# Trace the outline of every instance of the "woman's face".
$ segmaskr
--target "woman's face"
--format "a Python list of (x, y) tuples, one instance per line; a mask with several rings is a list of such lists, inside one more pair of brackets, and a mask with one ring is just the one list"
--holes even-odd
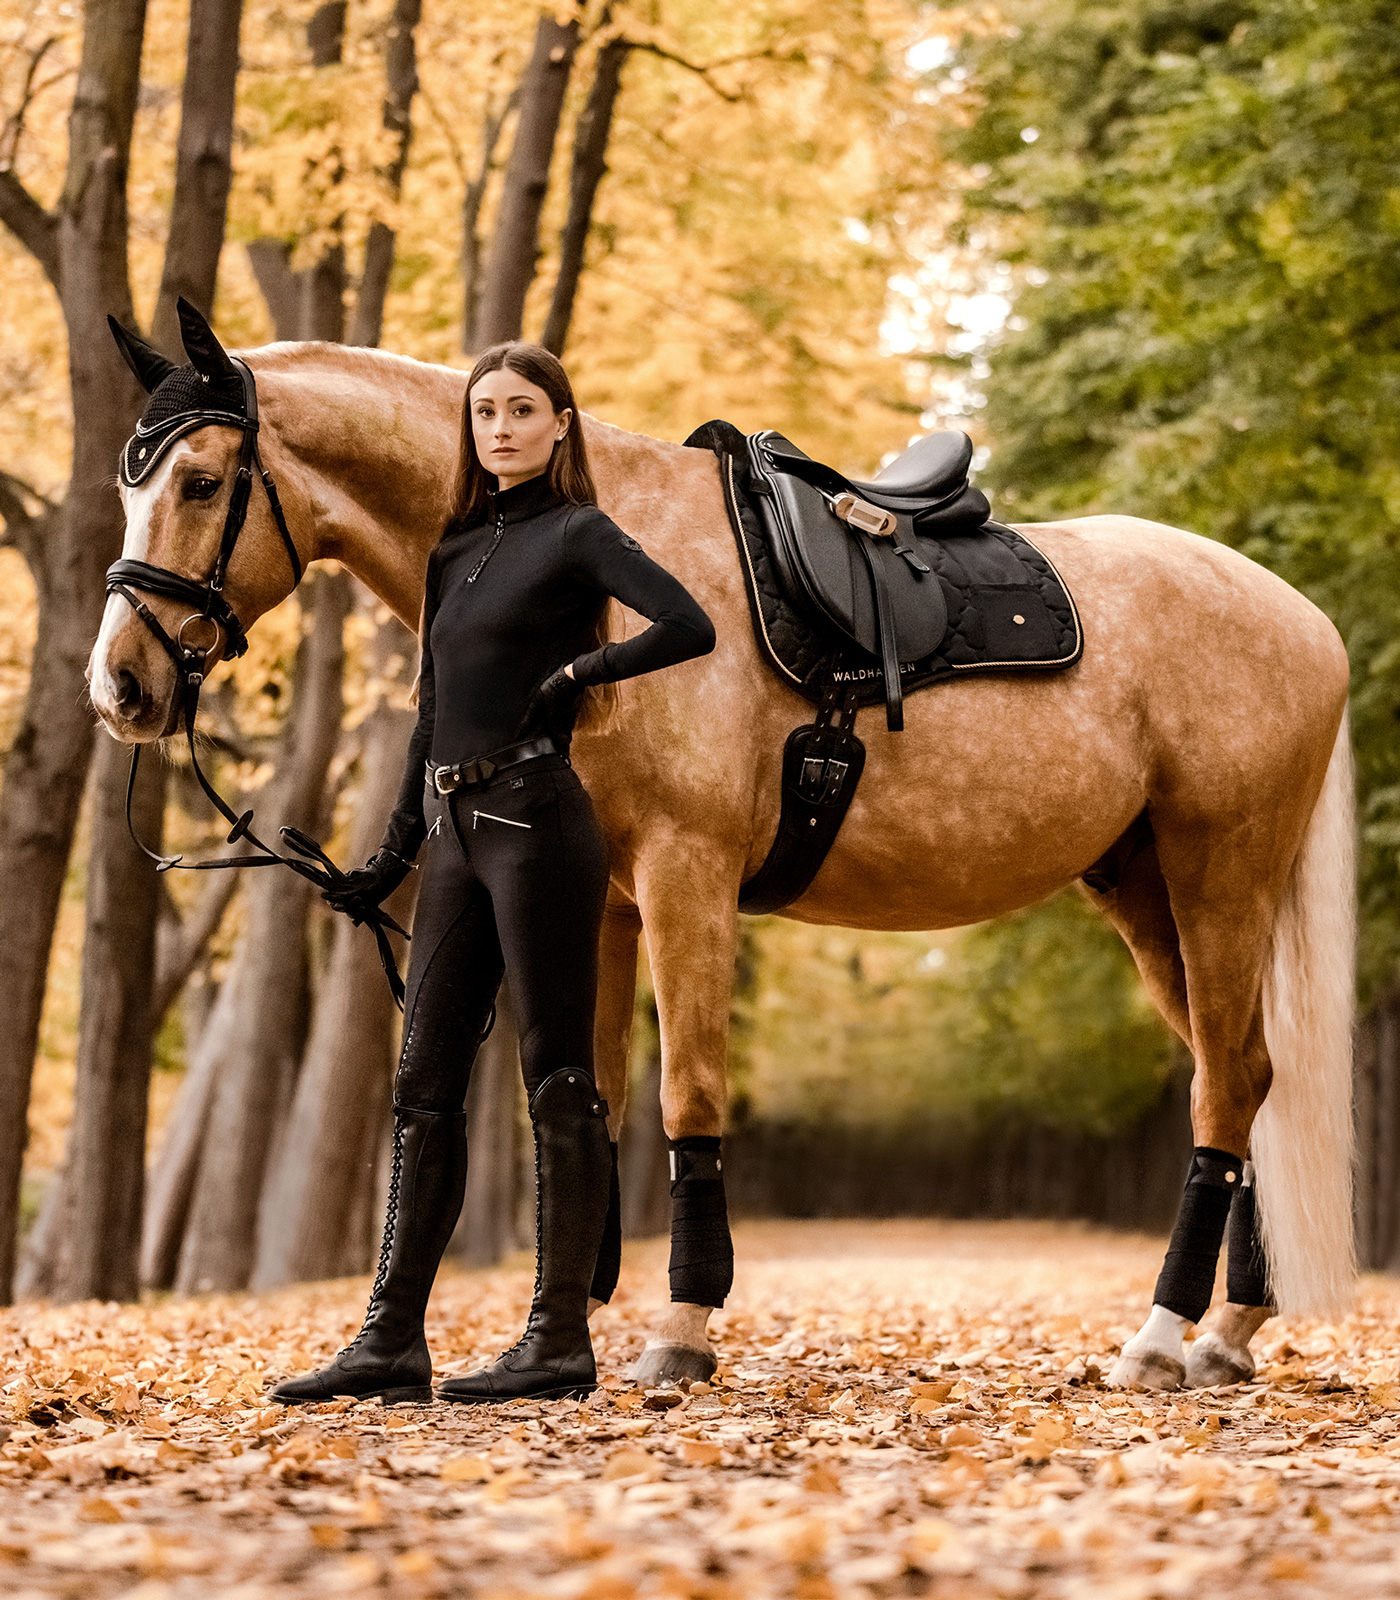
[(545, 391), (513, 371), (503, 368), (485, 375), (475, 385), (470, 395), (473, 435), (478, 457), (486, 471), (495, 474), (502, 491), (541, 474), (548, 468), (555, 443), (565, 436), (573, 416), (569, 409), (556, 413)]

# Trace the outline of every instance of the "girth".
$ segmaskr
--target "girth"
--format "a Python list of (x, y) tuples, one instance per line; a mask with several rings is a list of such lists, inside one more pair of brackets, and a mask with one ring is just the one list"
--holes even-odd
[[(214, 565), (203, 582), (137, 559), (123, 558), (110, 565), (106, 577), (106, 592), (124, 597), (171, 660), (177, 677), (175, 723), (183, 722), (192, 770), (204, 795), (231, 826), (225, 842), (247, 841), (258, 853), (187, 863), (179, 856), (164, 856), (150, 849), (136, 833), (130, 813), (142, 746), (133, 746), (126, 795), (126, 821), (132, 839), (160, 871), (238, 869), (282, 864), (325, 891), (344, 887), (348, 878), (313, 840), (295, 828), (283, 826), (279, 834), (296, 854), (289, 857), (270, 848), (252, 831), (253, 810), (236, 815), (207, 779), (199, 764), (193, 733), (207, 662), (222, 634), (228, 655), (241, 657), (249, 647), (246, 631), (222, 593), (228, 568), (248, 513), (254, 467), (259, 474), (292, 571), (294, 589), (303, 577), (302, 562), (289, 531), (274, 481), (262, 463), (257, 442), (259, 423), (255, 378), (245, 362), (230, 357), (243, 380), (245, 416), (228, 412), (192, 413), (174, 430), (174, 436), (208, 425), (239, 427), (243, 431), (238, 466)], [(353, 920), (366, 922), (376, 939), (380, 959), (398, 1007), (402, 1009), (405, 990), (387, 934), (390, 929), (408, 940), (409, 934), (379, 907), (365, 907)], [(136, 591), (181, 601), (193, 608), (172, 637)], [(135, 481), (129, 469), (132, 439), (122, 454), (122, 474), (125, 481)], [(210, 630), (204, 639), (185, 637), (192, 624)], [(166, 438), (155, 459), (170, 445), (172, 437)], [(144, 479), (155, 460), (139, 470)]]

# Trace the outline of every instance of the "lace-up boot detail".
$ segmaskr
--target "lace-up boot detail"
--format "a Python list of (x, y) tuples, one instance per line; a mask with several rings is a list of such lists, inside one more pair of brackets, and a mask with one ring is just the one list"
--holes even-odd
[(453, 1231), (463, 1200), (467, 1160), (464, 1113), (435, 1113), (396, 1107), (389, 1197), (378, 1268), (363, 1326), (354, 1339), (324, 1368), (276, 1385), (269, 1398), (284, 1403), (308, 1403), (349, 1395), (394, 1403), (431, 1402), (431, 1361), (424, 1333), (424, 1314), (441, 1256)]
[(469, 1403), (490, 1403), (519, 1398), (581, 1397), (596, 1388), (596, 1368), (588, 1329), (587, 1308), (609, 1203), (611, 1156), (606, 1122), (607, 1106), (589, 1073), (564, 1068), (548, 1077), (531, 1100), (530, 1113), (535, 1132), (537, 1187), (537, 1276), (527, 1327), (518, 1342), (487, 1368), (443, 1383), (437, 1391), (441, 1399)]

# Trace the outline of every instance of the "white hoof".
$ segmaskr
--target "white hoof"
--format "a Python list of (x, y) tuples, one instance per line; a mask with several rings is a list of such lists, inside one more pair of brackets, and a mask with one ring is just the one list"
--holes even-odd
[(1173, 1391), (1183, 1387), (1186, 1374), (1185, 1363), (1159, 1351), (1150, 1350), (1137, 1354), (1130, 1354), (1125, 1350), (1114, 1363), (1108, 1374), (1107, 1383), (1110, 1388), (1161, 1391)]
[(632, 1382), (650, 1388), (692, 1382), (708, 1382), (717, 1369), (717, 1358), (709, 1347), (701, 1349), (671, 1342), (652, 1341), (646, 1346), (632, 1374)]
[(1214, 1387), (1252, 1381), (1256, 1371), (1254, 1360), (1249, 1350), (1233, 1348), (1214, 1332), (1205, 1332), (1189, 1348), (1184, 1378), (1189, 1387)]

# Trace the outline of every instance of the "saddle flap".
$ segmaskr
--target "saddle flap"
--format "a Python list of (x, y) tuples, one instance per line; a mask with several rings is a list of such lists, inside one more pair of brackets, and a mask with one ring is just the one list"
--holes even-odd
[[(750, 460), (761, 488), (760, 513), (767, 523), (776, 564), (785, 589), (817, 620), (835, 628), (873, 655), (881, 656), (880, 622), (866, 550), (879, 567), (883, 599), (900, 662), (917, 661), (937, 650), (947, 629), (947, 608), (942, 589), (919, 551), (911, 515), (896, 512), (894, 534), (874, 537), (836, 515), (831, 499), (851, 491), (841, 475), (812, 462), (780, 435), (769, 432), (753, 437)], [(796, 460), (813, 468), (800, 477), (786, 468)]]

